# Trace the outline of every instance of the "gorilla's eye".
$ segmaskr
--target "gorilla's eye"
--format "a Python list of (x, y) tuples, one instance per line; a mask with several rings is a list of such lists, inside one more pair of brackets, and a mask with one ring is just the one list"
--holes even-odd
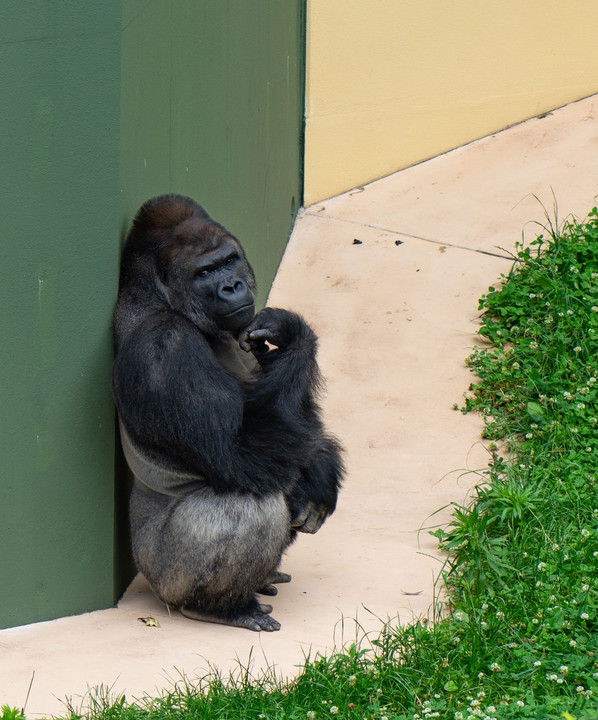
[(225, 263), (227, 265), (229, 265), (239, 259), (239, 258), (238, 254), (235, 253), (226, 258)]
[(199, 278), (204, 278), (208, 276), (209, 276), (210, 272), (211, 272), (211, 268), (200, 268), (200, 269), (196, 271), (195, 276)]

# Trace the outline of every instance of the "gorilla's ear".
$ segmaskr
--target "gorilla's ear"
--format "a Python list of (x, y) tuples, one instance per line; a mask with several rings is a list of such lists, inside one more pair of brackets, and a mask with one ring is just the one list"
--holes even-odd
[(159, 279), (163, 284), (168, 285), (168, 271), (172, 263), (173, 257), (172, 247), (166, 245), (159, 248), (155, 253), (155, 261), (156, 271)]

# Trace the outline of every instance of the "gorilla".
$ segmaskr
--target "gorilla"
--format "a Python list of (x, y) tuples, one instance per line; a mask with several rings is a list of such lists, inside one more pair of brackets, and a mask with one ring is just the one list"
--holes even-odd
[(117, 305), (114, 316), (114, 344), (113, 389), (125, 457), (134, 477), (129, 510), (134, 561), (160, 600), (190, 618), (264, 631), (277, 631), (281, 626), (270, 614), (273, 606), (260, 603), (255, 594), (276, 595), (274, 584), (291, 580), (291, 576), (278, 570), (283, 554), (298, 532), (315, 533), (335, 508), (343, 474), (342, 451), (337, 440), (325, 432), (317, 400), (320, 378), (316, 357), (316, 336), (300, 314), (268, 307), (255, 314), (255, 276), (238, 241), (189, 197), (165, 195), (148, 200), (139, 210), (123, 247)]

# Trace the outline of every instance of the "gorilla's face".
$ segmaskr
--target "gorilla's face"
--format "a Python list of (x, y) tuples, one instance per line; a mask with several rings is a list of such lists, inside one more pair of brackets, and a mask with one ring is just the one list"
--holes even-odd
[(193, 269), (192, 292), (199, 300), (206, 313), (210, 314), (220, 328), (234, 332), (247, 326), (255, 314), (254, 296), (247, 282), (244, 262), (240, 255), (238, 246), (232, 239), (228, 239), (212, 251), (195, 253), (192, 264)]
[(202, 328), (209, 331), (211, 323), (221, 330), (235, 334), (244, 329), (251, 321), (255, 314), (254, 294), (255, 290), (255, 281), (253, 273), (237, 240), (210, 222), (194, 222), (192, 228), (182, 226), (173, 244), (167, 248), (167, 270), (165, 279), (173, 306)]

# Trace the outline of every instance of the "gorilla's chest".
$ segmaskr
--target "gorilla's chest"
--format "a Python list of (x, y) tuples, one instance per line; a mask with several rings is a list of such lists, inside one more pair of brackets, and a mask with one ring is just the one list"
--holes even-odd
[(258, 363), (252, 354), (243, 351), (236, 340), (231, 337), (223, 341), (219, 340), (211, 344), (212, 351), (219, 364), (236, 379), (240, 382), (245, 383), (249, 383), (255, 381), (255, 376), (254, 371)]

